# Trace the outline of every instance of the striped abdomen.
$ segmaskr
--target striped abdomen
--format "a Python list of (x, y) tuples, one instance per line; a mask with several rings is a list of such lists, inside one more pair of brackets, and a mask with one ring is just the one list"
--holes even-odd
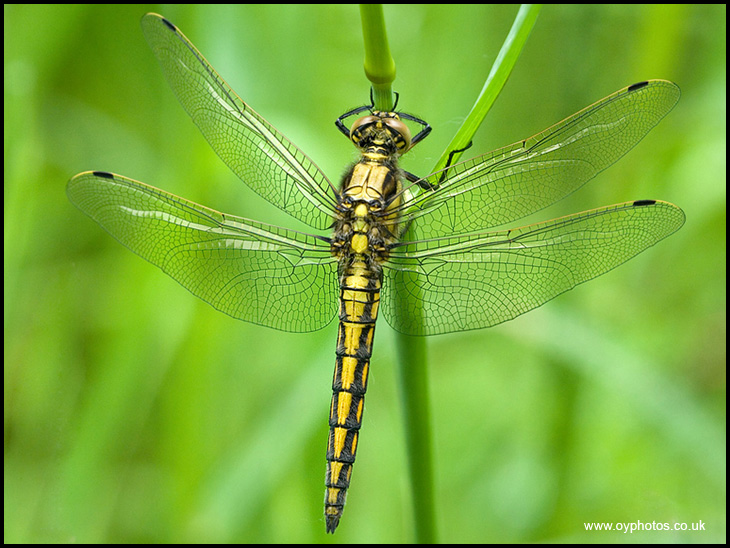
[(334, 532), (342, 514), (356, 452), (362, 417), (376, 319), (378, 310), (381, 282), (381, 274), (368, 267), (366, 255), (353, 255), (350, 265), (342, 270), (340, 282), (340, 319), (329, 423), (330, 427), (327, 455), (325, 506), (326, 527), (328, 532)]

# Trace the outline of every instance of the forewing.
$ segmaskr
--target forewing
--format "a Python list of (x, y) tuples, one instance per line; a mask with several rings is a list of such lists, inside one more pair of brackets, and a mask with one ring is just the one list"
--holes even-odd
[(191, 292), (219, 310), (235, 318), (286, 331), (304, 332), (322, 328), (332, 320), (337, 310), (337, 266), (326, 239), (221, 213), (128, 178), (104, 172), (84, 172), (72, 178), (67, 185), (67, 194), (72, 203), (98, 223), (123, 245), (161, 269)]
[(489, 327), (511, 319), (537, 307), (579, 284), (604, 274), (679, 229), (685, 220), (682, 210), (673, 204), (659, 201), (636, 201), (605, 207), (511, 230), (397, 244), (386, 267), (381, 307), (390, 325), (400, 332), (411, 335), (429, 335)]
[(315, 164), (284, 136), (239, 98), (177, 27), (159, 15), (150, 13), (144, 16), (141, 23), (143, 31), (176, 97), (218, 155), (250, 188), (270, 202), (305, 223), (317, 229), (326, 229), (331, 225), (336, 193), (329, 181)]
[(458, 163), (444, 171), (434, 173), (425, 179), (435, 190), (425, 192), (403, 204), (404, 220), (417, 220), (411, 228), (410, 239), (419, 240), (455, 235), (499, 226), (524, 217), (544, 208), (572, 193), (600, 172), (614, 163), (631, 149), (674, 107), (680, 96), (679, 88), (669, 81), (652, 80), (627, 87), (601, 100), (532, 137), (467, 161)]

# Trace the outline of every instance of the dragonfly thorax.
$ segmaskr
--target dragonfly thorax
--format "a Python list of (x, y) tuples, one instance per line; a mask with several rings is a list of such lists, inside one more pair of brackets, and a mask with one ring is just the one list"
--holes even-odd
[(383, 209), (379, 201), (371, 202), (361, 200), (356, 202), (343, 202), (339, 217), (336, 222), (332, 243), (332, 252), (341, 259), (353, 254), (373, 256), (378, 260), (384, 258), (386, 240), (391, 241), (393, 240), (390, 230), (383, 224)]

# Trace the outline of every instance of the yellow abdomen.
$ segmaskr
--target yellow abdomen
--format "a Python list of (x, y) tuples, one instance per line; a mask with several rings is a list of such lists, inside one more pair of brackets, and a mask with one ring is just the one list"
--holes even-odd
[(327, 531), (334, 532), (342, 514), (357, 447), (372, 350), (373, 338), (378, 309), (381, 284), (381, 274), (367, 267), (365, 256), (356, 254), (351, 263), (341, 274), (339, 328), (329, 425), (330, 429), (327, 456), (325, 511)]

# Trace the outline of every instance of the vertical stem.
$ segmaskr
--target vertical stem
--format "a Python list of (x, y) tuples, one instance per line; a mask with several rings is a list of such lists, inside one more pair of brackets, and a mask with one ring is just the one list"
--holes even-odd
[(413, 504), (415, 536), (417, 544), (437, 543), (433, 480), (433, 469), (430, 410), (429, 399), (426, 344), (424, 337), (414, 337), (397, 333), (396, 340), (398, 356), (397, 369), (402, 406), (409, 477)]
[(381, 4), (360, 4), (365, 54), (364, 68), (366, 76), (372, 85), (374, 103), (376, 110), (390, 111), (394, 105), (392, 89), (392, 84), (396, 74), (395, 63), (390, 52)]

